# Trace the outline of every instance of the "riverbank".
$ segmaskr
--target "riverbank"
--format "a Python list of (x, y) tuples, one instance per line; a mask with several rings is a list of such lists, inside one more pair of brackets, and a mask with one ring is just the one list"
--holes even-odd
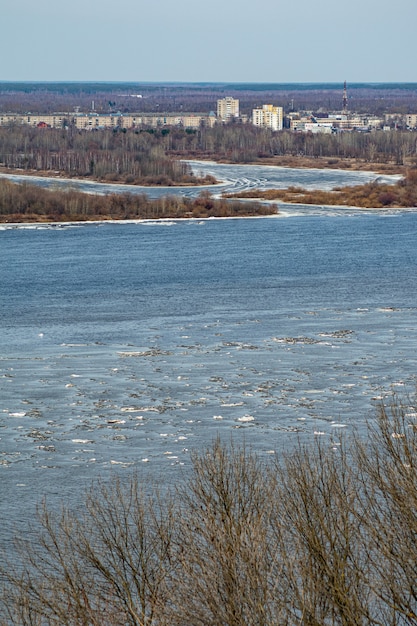
[(289, 156), (290, 155), (263, 157), (247, 162), (239, 161), (223, 158), (218, 158), (214, 155), (207, 156), (207, 154), (198, 152), (191, 152), (187, 154), (176, 155), (182, 160), (189, 161), (214, 161), (219, 164), (268, 166), (284, 167), (294, 169), (334, 169), (369, 172), (374, 172), (378, 174), (395, 175), (404, 175), (406, 171), (413, 163), (408, 163), (401, 165), (390, 162), (384, 163), (357, 158), (343, 157), (311, 157), (303, 155)]
[(389, 163), (372, 162), (354, 158), (340, 158), (318, 157), (294, 156), (277, 156), (275, 157), (265, 158), (253, 163), (259, 165), (272, 165), (280, 167), (318, 169), (337, 169), (370, 172), (393, 175), (397, 174), (404, 175), (408, 166)]
[(126, 185), (138, 187), (159, 188), (165, 188), (208, 186), (219, 183), (215, 178), (209, 175), (202, 177), (196, 177), (192, 182), (188, 179), (183, 181), (174, 181), (170, 179), (160, 178), (159, 182), (150, 182), (146, 179), (136, 181), (128, 180), (129, 177), (124, 177), (110, 179), (88, 175), (84, 176), (72, 176), (66, 172), (62, 171), (41, 170), (16, 168), (8, 168), (0, 163), (0, 175), (11, 176), (27, 176), (29, 180), (31, 177), (52, 178), (59, 180), (77, 181), (97, 183), (102, 183), (110, 185)]
[(166, 195), (159, 198), (149, 198), (146, 194), (120, 193), (111, 193), (103, 195), (73, 190), (45, 189), (35, 185), (14, 183), (5, 178), (0, 178), (0, 223), (30, 223), (125, 220), (142, 220), (221, 217), (245, 217), (273, 215), (277, 213), (277, 207), (272, 204), (267, 204), (256, 201), (245, 202), (212, 197), (208, 192), (193, 198), (176, 195)]
[[(1, 209), (3, 222), (64, 222), (101, 220), (105, 221), (131, 219), (167, 219), (272, 215), (277, 213), (277, 205), (271, 207), (271, 203), (287, 203), (324, 206), (346, 206), (364, 208), (377, 208), (412, 207), (417, 206), (410, 176), (402, 178), (402, 174), (377, 174), (373, 171), (331, 168), (312, 168), (310, 160), (303, 160), (305, 168), (292, 168), (267, 164), (263, 165), (227, 164), (204, 161), (187, 162), (199, 178), (209, 177), (224, 181), (210, 188), (195, 186), (173, 188), (149, 187), (145, 188), (132, 185), (113, 185), (94, 181), (90, 178), (78, 179), (65, 178), (61, 176), (25, 176), (20, 169), (18, 174), (0, 175), (2, 194), (6, 198)], [(13, 187), (7, 187), (6, 182), (21, 183)], [(35, 185), (43, 189), (43, 194), (34, 189)], [(230, 204), (233, 200), (240, 203), (234, 207)], [(10, 197), (10, 188), (14, 190)]]
[(377, 181), (370, 182), (363, 185), (338, 187), (328, 191), (318, 190), (307, 190), (300, 187), (290, 187), (286, 189), (251, 190), (233, 194), (226, 194), (225, 197), (290, 203), (314, 205), (339, 206), (351, 206), (361, 208), (412, 208), (417, 206), (417, 169), (410, 169), (405, 172), (404, 177), (395, 184), (378, 183)]
[[(338, 158), (295, 156), (279, 156), (260, 158), (249, 163), (237, 163), (233, 161), (222, 159), (207, 158), (207, 156), (191, 154), (185, 157), (181, 156), (181, 161), (194, 160), (214, 162), (221, 164), (269, 166), (282, 167), (293, 169), (325, 169), (345, 170), (365, 172), (373, 172), (383, 175), (400, 175), (404, 176), (408, 168), (406, 165), (399, 165), (391, 163), (384, 163), (367, 161), (355, 158)], [(116, 185), (121, 184), (126, 184), (141, 187), (173, 187), (185, 187), (208, 186), (219, 183), (214, 176), (195, 177), (195, 181), (174, 182), (172, 181), (168, 184), (152, 184), (146, 181), (140, 182), (127, 182), (123, 180), (111, 180), (90, 175), (84, 176), (71, 176), (62, 171), (8, 168), (0, 164), (0, 174), (25, 176), (32, 177), (56, 178), (60, 180), (89, 181)]]

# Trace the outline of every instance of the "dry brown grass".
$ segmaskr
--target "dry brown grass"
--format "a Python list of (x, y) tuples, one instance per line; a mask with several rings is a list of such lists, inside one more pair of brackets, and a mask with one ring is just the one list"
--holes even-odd
[(353, 206), (363, 208), (404, 207), (417, 207), (417, 168), (411, 168), (406, 171), (404, 178), (394, 185), (380, 184), (373, 182), (358, 186), (351, 186), (340, 188), (335, 188), (330, 191), (308, 191), (302, 188), (292, 187), (283, 190), (247, 191), (233, 196), (240, 198), (257, 198), (265, 200), (304, 204), (323, 205)]

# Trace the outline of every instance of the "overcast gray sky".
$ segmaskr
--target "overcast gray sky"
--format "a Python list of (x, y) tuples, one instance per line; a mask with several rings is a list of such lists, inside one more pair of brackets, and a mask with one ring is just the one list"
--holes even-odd
[(249, 2), (234, 0), (48, 0), (0, 0), (1, 46), (0, 80), (75, 81), (284, 82), (412, 82), (417, 82), (417, 0), (352, 0), (344, 3), (331, 0), (286, 0), (253, 0)]

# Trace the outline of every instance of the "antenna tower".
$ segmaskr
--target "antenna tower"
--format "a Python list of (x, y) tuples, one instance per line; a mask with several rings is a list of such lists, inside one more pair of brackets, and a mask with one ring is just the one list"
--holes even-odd
[(345, 79), (344, 84), (343, 94), (342, 107), (344, 113), (348, 112), (347, 111), (348, 105), (347, 88), (347, 84)]

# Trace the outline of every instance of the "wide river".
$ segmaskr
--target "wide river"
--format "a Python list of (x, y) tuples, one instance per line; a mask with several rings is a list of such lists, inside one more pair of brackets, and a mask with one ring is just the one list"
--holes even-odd
[[(393, 211), (284, 207), (278, 217), (267, 218), (37, 226), (3, 225), (0, 230), (0, 450), (2, 542), (32, 517), (35, 504), (45, 495), (52, 504), (61, 499), (74, 503), (91, 478), (138, 469), (145, 479), (156, 477), (174, 484), (189, 468), (189, 451), (207, 446), (218, 433), (226, 440), (242, 438), (263, 457), (292, 447), (298, 438), (308, 442), (319, 436), (331, 444), (340, 433), (364, 428), (382, 397), (414, 391), (417, 368), (417, 215), (415, 211)], [(283, 186), (294, 183), (320, 187), (331, 176), (330, 186), (372, 179), (372, 174), (288, 170), (242, 166), (220, 166), (228, 182), (260, 180), (259, 186), (277, 185), (270, 180), (278, 176)]]

